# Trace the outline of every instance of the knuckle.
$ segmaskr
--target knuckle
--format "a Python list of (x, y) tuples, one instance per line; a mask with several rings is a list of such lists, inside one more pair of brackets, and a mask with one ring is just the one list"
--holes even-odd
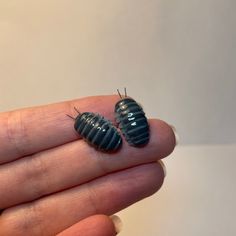
[(24, 211), (25, 211), (24, 217), (23, 216), (23, 221), (20, 226), (22, 231), (26, 234), (27, 233), (31, 235), (44, 235), (45, 233), (43, 230), (43, 222), (44, 222), (43, 218), (43, 214), (42, 209), (40, 206), (40, 204), (34, 203), (30, 203)]
[(26, 163), (27, 167), (26, 169), (27, 169), (25, 178), (31, 180), (29, 181), (31, 194), (34, 199), (42, 196), (45, 195), (47, 190), (50, 189), (49, 186), (49, 175), (48, 171), (49, 171), (47, 166), (41, 155), (34, 155), (30, 157), (29, 158)]
[(17, 112), (10, 112), (7, 118), (7, 137), (8, 141), (12, 147), (14, 147), (19, 156), (24, 156), (26, 153), (26, 149), (24, 148), (28, 145), (26, 145), (28, 142), (28, 136), (25, 122), (24, 121), (23, 116), (21, 111)]
[[(101, 189), (109, 189), (109, 193), (111, 196), (115, 196), (117, 192), (114, 188), (114, 182), (109, 178), (108, 177), (105, 181), (99, 184), (95, 182), (89, 182), (86, 184), (87, 196), (87, 200), (91, 208), (90, 210), (92, 214), (99, 214), (103, 213), (109, 209), (110, 200), (108, 199), (104, 199), (104, 194), (101, 194)], [(117, 199), (113, 198), (114, 204), (116, 204), (116, 200)]]
[(0, 234), (2, 235), (2, 230), (4, 231), (4, 235), (29, 235), (40, 236), (45, 235), (45, 230), (43, 230), (45, 225), (42, 208), (40, 205), (34, 202), (35, 203), (29, 203), (21, 207), (14, 208), (6, 210), (6, 214), (3, 217), (1, 226), (4, 228), (2, 229)]
[(96, 199), (98, 199), (98, 195), (95, 190), (93, 184), (89, 183), (88, 182), (86, 187), (87, 192), (87, 196), (89, 204), (89, 205), (91, 208), (91, 213), (94, 214), (99, 214), (101, 212), (100, 207), (98, 203), (99, 202), (101, 202)]

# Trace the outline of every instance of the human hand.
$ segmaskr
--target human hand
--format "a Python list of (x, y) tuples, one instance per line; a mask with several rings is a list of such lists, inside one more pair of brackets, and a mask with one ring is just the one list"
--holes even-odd
[(149, 120), (151, 134), (149, 144), (142, 148), (131, 147), (124, 141), (120, 150), (111, 154), (98, 151), (79, 138), (73, 127), (73, 120), (69, 119), (65, 114), (74, 114), (74, 105), (82, 112), (88, 111), (98, 113), (114, 121), (114, 105), (118, 100), (119, 96), (98, 96), (33, 108), (28, 108), (0, 114), (0, 197), (0, 209), (4, 209), (0, 217), (0, 235), (8, 236), (27, 235), (35, 236), (40, 235), (56, 235), (65, 236), (73, 235), (92, 236), (110, 236), (115, 235), (114, 226), (106, 215), (111, 215), (142, 199), (155, 193), (162, 185), (164, 178), (164, 171), (158, 160), (165, 157), (171, 153), (175, 146), (175, 137), (172, 128), (164, 122), (156, 119)]

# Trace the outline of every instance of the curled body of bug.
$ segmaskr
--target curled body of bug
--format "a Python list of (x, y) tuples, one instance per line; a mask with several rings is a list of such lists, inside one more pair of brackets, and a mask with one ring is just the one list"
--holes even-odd
[(74, 118), (68, 115), (70, 117), (74, 119), (75, 120), (74, 127), (75, 129), (82, 138), (97, 149), (103, 151), (112, 152), (118, 150), (122, 143), (122, 139), (119, 133), (115, 127), (114, 127), (110, 121), (101, 116), (101, 115), (90, 112), (79, 113), (79, 111), (75, 109), (79, 114), (76, 118)]
[(116, 120), (119, 125), (119, 127), (126, 140), (130, 145), (135, 146), (142, 146), (148, 143), (149, 141), (149, 128), (148, 121), (142, 108), (134, 99), (127, 97), (126, 92), (126, 88), (125, 91), (125, 95), (123, 98), (120, 94), (118, 89), (118, 93), (120, 96), (121, 100), (118, 101), (115, 106), (115, 114)]

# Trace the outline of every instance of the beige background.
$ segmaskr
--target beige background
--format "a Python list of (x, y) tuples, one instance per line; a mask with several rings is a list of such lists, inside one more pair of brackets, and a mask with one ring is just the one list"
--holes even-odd
[(137, 98), (144, 106), (148, 116), (161, 118), (176, 126), (181, 137), (181, 145), (166, 163), (168, 171), (165, 186), (158, 194), (120, 213), (124, 222), (123, 236), (134, 235), (174, 235), (180, 236), (199, 235), (232, 236), (236, 234), (235, 219), (236, 206), (234, 201), (236, 194), (234, 183), (236, 176), (235, 168), (236, 140), (236, 111), (235, 107), (236, 71), (236, 34), (235, 21), (236, 0), (180, 0), (176, 1), (152, 0), (145, 1), (137, 0), (105, 0), (91, 1), (71, 0), (31, 1), (1, 0), (0, 8), (0, 111), (70, 99), (90, 95), (114, 93), (119, 88), (127, 87), (129, 95)]

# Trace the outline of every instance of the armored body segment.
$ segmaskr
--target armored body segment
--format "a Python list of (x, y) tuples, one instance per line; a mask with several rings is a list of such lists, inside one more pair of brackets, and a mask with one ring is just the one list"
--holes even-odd
[(90, 144), (100, 150), (107, 151), (115, 151), (121, 146), (122, 142), (121, 136), (114, 126), (112, 125), (110, 121), (109, 121), (103, 117), (101, 115), (89, 112), (85, 112), (85, 113), (80, 114), (76, 117), (74, 127), (77, 132)]
[(135, 100), (131, 98), (126, 97), (117, 102), (115, 106), (115, 112), (116, 120), (119, 125), (119, 127), (128, 143), (133, 146), (141, 146), (147, 144), (149, 140), (149, 127), (147, 119), (144, 112), (142, 108)]

